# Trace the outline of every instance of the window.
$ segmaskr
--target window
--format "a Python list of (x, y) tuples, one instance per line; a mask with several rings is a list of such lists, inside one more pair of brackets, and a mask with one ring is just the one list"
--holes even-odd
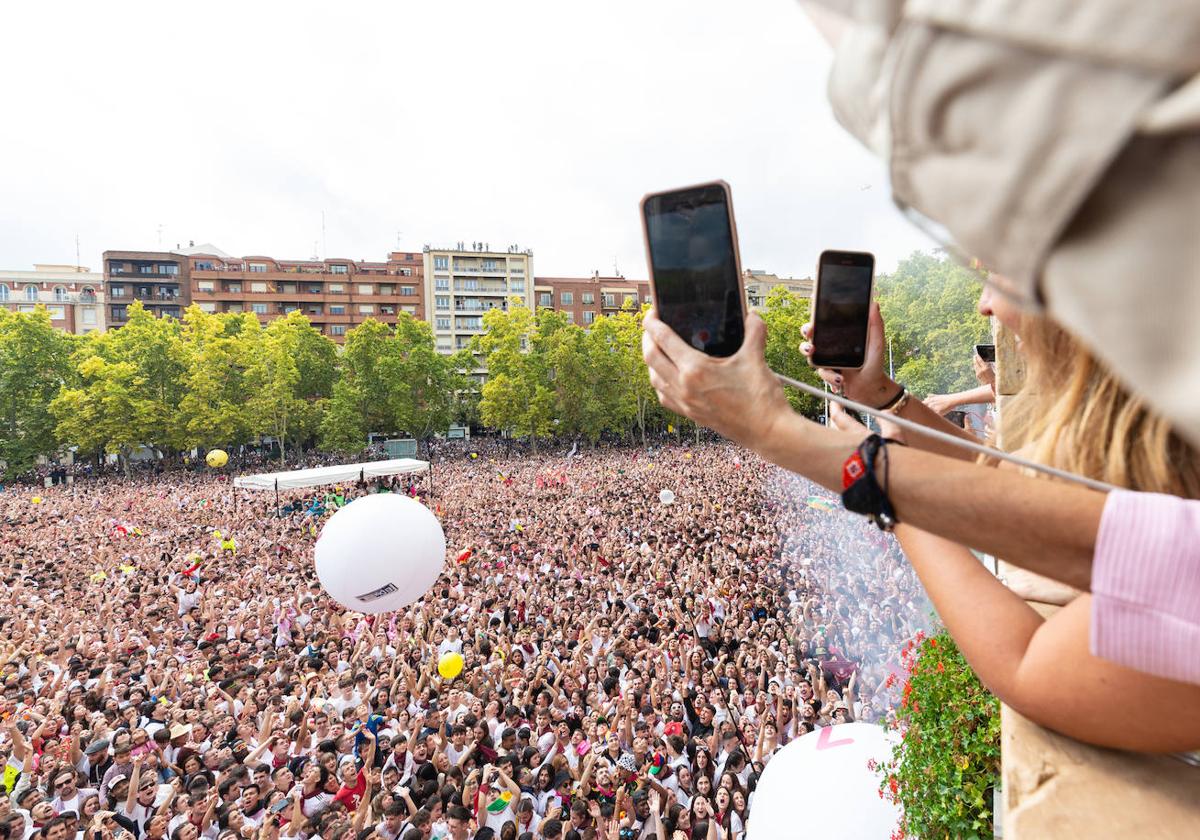
[(227, 293), (236, 293), (240, 294), (242, 291), (242, 287), (241, 283), (225, 283), (224, 291)]
[(479, 280), (475, 279), (466, 279), (458, 282), (461, 290), (470, 291), (478, 291), (480, 288)]
[(388, 305), (381, 305), (380, 310), (382, 315), (394, 315), (396, 310), (394, 306)]
[(248, 269), (250, 273), (265, 273), (267, 270), (267, 265), (264, 263), (248, 263)]
[(373, 284), (360, 284), (357, 286), (358, 294), (363, 295), (373, 295), (375, 291)]
[(452, 345), (450, 339), (439, 339), (437, 343), (437, 349), (439, 353), (449, 354), (452, 349)]
[(449, 291), (449, 279), (444, 277), (435, 278), (435, 290), (440, 291)]
[(573, 305), (573, 293), (564, 291), (560, 293), (560, 305), (565, 306), (569, 306)]
[(85, 307), (82, 311), (82, 323), (86, 326), (95, 326), (97, 323), (97, 315), (94, 307)]
[(443, 255), (441, 256), (435, 256), (433, 261), (435, 270), (448, 270), (449, 266), (449, 260), (448, 256)]
[(260, 315), (268, 315), (268, 305), (265, 303), (260, 303), (256, 302), (251, 304), (251, 308), (254, 313)]
[(395, 289), (394, 285), (390, 284), (381, 284), (379, 288), (379, 294), (381, 295), (390, 296), (395, 294)]
[(345, 306), (341, 304), (331, 304), (329, 307), (329, 315), (345, 315)]
[(215, 270), (215, 265), (210, 261), (201, 260), (195, 263), (195, 270), (206, 271), (210, 271)]
[(319, 285), (310, 285), (306, 287), (305, 292), (307, 294), (315, 295), (319, 295), (323, 293), (323, 287)]
[(282, 283), (279, 287), (279, 292), (286, 294), (292, 294), (296, 293), (297, 287), (296, 283)]
[(361, 314), (374, 314), (375, 310), (375, 306), (372, 304), (360, 304), (358, 307), (358, 312)]
[(145, 274), (149, 274), (154, 273), (154, 265), (142, 265), (138, 267), (139, 273)]
[(0, 302), (8, 302), (10, 294), (8, 286), (4, 284), (0, 284)]
[(68, 296), (65, 287), (60, 286), (56, 286), (53, 291), (54, 299), (57, 302), (67, 302)]
[(111, 314), (112, 320), (121, 321), (126, 320), (126, 305), (111, 306)]
[(209, 313), (216, 313), (216, 303), (212, 302), (202, 302), (198, 304), (201, 311)]
[(330, 334), (334, 336), (344, 336), (346, 332), (346, 325), (342, 324), (330, 325)]
[(405, 267), (407, 268), (401, 268), (398, 273), (403, 276), (413, 276), (413, 269)]
[(615, 295), (611, 293), (602, 293), (602, 306), (606, 308), (615, 308), (616, 306)]
[(496, 261), (493, 259), (483, 259), (483, 270), (493, 272), (497, 270)]
[(406, 305), (401, 307), (402, 311), (409, 314), (416, 314), (416, 307), (411, 305)]
[(583, 321), (585, 325), (589, 325), (595, 322), (596, 313), (592, 310), (588, 310), (583, 312)]
[(584, 305), (593, 305), (595, 301), (594, 293), (590, 292), (582, 292), (581, 295), (581, 303)]
[(168, 275), (178, 275), (179, 271), (179, 266), (176, 264), (167, 264), (159, 266), (159, 272)]
[(542, 292), (538, 294), (538, 305), (544, 307), (550, 307), (552, 304), (552, 293), (548, 292)]
[(569, 310), (564, 313), (566, 317), (567, 323), (574, 323), (574, 312)]
[(436, 320), (436, 328), (439, 330), (449, 330), (451, 327), (451, 319), (447, 317), (438, 317)]
[(38, 297), (38, 290), (33, 284), (24, 286), (24, 296), (26, 301), (37, 301)]
[(109, 293), (110, 297), (121, 297), (125, 296), (126, 291), (124, 286), (114, 285), (109, 287)]
[(250, 291), (257, 293), (266, 293), (268, 290), (267, 283), (259, 281), (250, 283)]
[(334, 283), (330, 283), (327, 288), (327, 291), (331, 294), (343, 294), (345, 290), (344, 284)]
[(343, 264), (335, 264), (330, 266), (330, 274), (341, 274), (343, 275), (348, 273), (348, 266)]
[(214, 292), (214, 281), (210, 280), (202, 280), (197, 282), (197, 290), (205, 292)]
[(31, 313), (35, 312), (37, 307), (34, 305), (19, 305), (16, 310), (21, 313)]
[(231, 302), (226, 305), (226, 312), (239, 313), (244, 311), (243, 304), (240, 302)]
[(94, 303), (96, 300), (95, 289), (89, 286), (85, 286), (81, 291), (80, 296), (80, 301), (84, 303)]
[(109, 274), (120, 274), (124, 272), (125, 268), (123, 264), (114, 263), (110, 263)]
[[(400, 286), (400, 292), (401, 296), (411, 296), (415, 295), (415, 287), (411, 286)], [(388, 294), (392, 294), (389, 290)]]
[(510, 282), (510, 291), (523, 293), (525, 290), (525, 283), (523, 279), (512, 279)]
[(450, 306), (450, 298), (446, 295), (439, 295), (434, 298), (437, 310), (449, 310)]
[(645, 295), (643, 301), (646, 304), (652, 304), (652, 297), (649, 295)]

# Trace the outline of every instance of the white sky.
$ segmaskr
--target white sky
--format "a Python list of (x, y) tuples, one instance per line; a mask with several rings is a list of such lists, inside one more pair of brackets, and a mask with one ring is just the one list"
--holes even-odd
[(834, 122), (824, 94), (831, 54), (793, 0), (610, 0), (600, 3), (505, 0), (353, 3), (257, 2), (159, 3), (7, 3), (0, 10), (0, 78), (5, 79), (0, 128), (0, 268), (24, 268), (36, 262), (74, 263), (77, 232), (84, 264), (98, 270), (104, 249), (154, 249), (178, 244), (212, 242), (231, 254), (300, 259), (321, 251), (321, 214), (325, 213), (326, 256), (379, 260), (400, 241), (404, 249), (474, 240), (533, 248), (537, 275), (583, 275), (618, 267), (627, 277), (647, 276), (636, 205), (644, 192), (720, 177), (732, 183), (744, 266), (790, 275), (810, 275), (819, 250), (831, 246), (875, 251), (881, 271), (928, 242), (890, 206), (884, 168)]

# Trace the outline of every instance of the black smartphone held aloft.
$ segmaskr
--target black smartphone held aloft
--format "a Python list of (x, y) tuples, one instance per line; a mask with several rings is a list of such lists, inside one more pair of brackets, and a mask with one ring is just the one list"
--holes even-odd
[(709, 355), (723, 357), (734, 355), (742, 345), (744, 337), (744, 295), (730, 189), (724, 181), (719, 181), (649, 195), (642, 199), (641, 208), (655, 310), (659, 318), (674, 329), (688, 344)]
[(975, 352), (984, 362), (991, 363), (995, 363), (996, 359), (996, 348), (994, 344), (977, 344), (975, 347)]
[(812, 362), (814, 366), (833, 369), (858, 369), (864, 365), (873, 282), (874, 257), (871, 253), (827, 250), (820, 255), (814, 295), (812, 338), (813, 347)]

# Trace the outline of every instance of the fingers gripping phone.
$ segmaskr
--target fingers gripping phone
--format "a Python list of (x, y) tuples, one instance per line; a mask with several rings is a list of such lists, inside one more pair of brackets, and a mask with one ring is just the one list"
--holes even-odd
[(642, 199), (641, 208), (655, 310), (660, 318), (693, 347), (711, 356), (726, 357), (735, 355), (744, 340), (745, 301), (730, 188), (724, 181), (709, 183), (648, 195)]
[(996, 348), (994, 344), (977, 344), (975, 347), (976, 354), (979, 356), (981, 360), (987, 363), (995, 363), (996, 359)]
[(813, 349), (812, 360), (813, 366), (834, 369), (858, 369), (864, 366), (873, 283), (874, 257), (870, 253), (826, 250), (820, 255), (814, 295), (812, 339)]

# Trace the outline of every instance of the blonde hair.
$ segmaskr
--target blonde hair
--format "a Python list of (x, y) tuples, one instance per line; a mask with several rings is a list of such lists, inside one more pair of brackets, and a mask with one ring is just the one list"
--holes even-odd
[(1027, 378), (1019, 393), (1004, 407), (1000, 418), (1005, 450), (1025, 449), (1031, 459), (1128, 489), (1167, 493), (1187, 498), (1200, 498), (1200, 459), (1196, 450), (1177, 435), (1166, 420), (1152, 411), (1141, 398), (1130, 393), (1106, 367), (1069, 334), (1043, 317), (1025, 316), (1020, 333)]

